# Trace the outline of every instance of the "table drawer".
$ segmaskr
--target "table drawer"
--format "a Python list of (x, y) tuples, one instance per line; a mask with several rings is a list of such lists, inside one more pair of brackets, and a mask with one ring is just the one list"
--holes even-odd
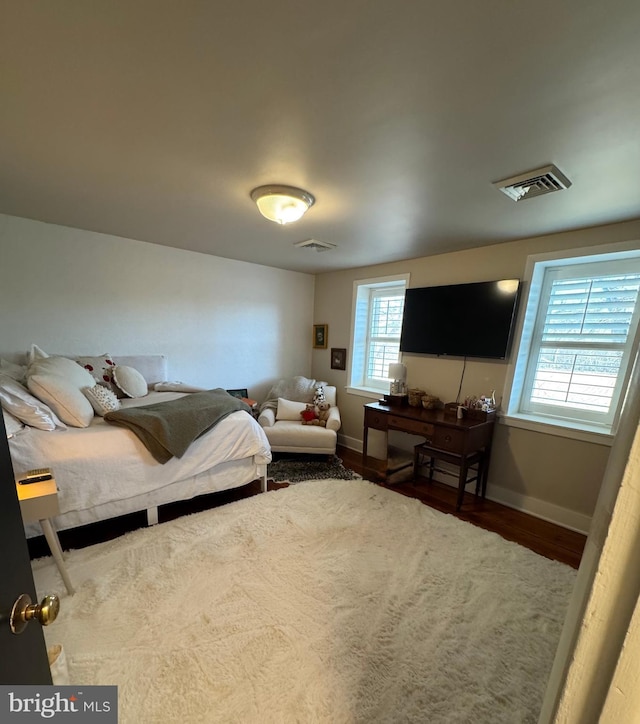
[(368, 427), (381, 430), (387, 430), (388, 424), (388, 416), (381, 412), (365, 408), (365, 426)]
[(464, 446), (464, 432), (459, 430), (445, 427), (437, 427), (433, 439), (433, 447), (457, 453), (462, 453)]
[(399, 429), (405, 432), (424, 436), (430, 439), (434, 436), (434, 425), (429, 423), (418, 420), (413, 420), (401, 417), (390, 415), (388, 423), (389, 428)]

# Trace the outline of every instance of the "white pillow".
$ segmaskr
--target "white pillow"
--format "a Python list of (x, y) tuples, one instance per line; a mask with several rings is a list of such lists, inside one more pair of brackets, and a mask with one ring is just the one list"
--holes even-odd
[(28, 364), (30, 364), (37, 359), (41, 359), (49, 357), (49, 355), (36, 345), (32, 344), (27, 354), (27, 358)]
[(85, 387), (91, 387), (96, 383), (90, 372), (71, 359), (57, 356), (48, 356), (50, 357), (36, 359), (30, 364), (27, 370), (27, 382), (32, 375), (55, 375), (63, 378), (70, 384), (77, 388), (78, 391)]
[[(28, 387), (39, 399), (47, 403), (59, 418), (70, 426), (83, 428), (88, 427), (94, 416), (93, 407), (78, 387), (64, 377), (53, 374), (35, 374), (28, 377)], [(93, 386), (94, 381), (90, 374), (76, 365), (81, 372), (85, 372), (90, 379), (89, 386)]]
[(81, 390), (90, 403), (97, 415), (102, 416), (109, 412), (118, 410), (122, 406), (116, 395), (110, 389), (99, 384), (97, 384), (92, 387), (86, 387)]
[(299, 421), (301, 420), (300, 413), (306, 409), (306, 403), (302, 402), (292, 401), (282, 398), (278, 398), (278, 403), (276, 415), (276, 420)]
[(38, 429), (50, 431), (57, 429), (66, 429), (65, 425), (60, 421), (51, 408), (35, 397), (22, 385), (8, 376), (0, 374), (0, 402), (5, 410), (25, 424)]
[(142, 374), (132, 367), (124, 365), (116, 365), (113, 372), (113, 377), (114, 381), (120, 390), (126, 395), (131, 398), (145, 397), (148, 393), (148, 385)]
[(24, 426), (22, 422), (5, 410), (3, 408), (2, 413), (7, 438), (10, 438), (22, 429)]
[(20, 383), (24, 383), (26, 380), (26, 375), (27, 365), (19, 365), (0, 358), (0, 372), (7, 375)]

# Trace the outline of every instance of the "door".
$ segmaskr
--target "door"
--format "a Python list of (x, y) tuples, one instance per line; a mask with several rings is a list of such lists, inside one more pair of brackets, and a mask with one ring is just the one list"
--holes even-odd
[(28, 550), (15, 486), (13, 470), (3, 418), (0, 414), (0, 652), (0, 684), (52, 684), (42, 626), (35, 620), (30, 621), (22, 633), (17, 635), (12, 633), (9, 621), (14, 602), (23, 593), (29, 594), (33, 603), (37, 601)]

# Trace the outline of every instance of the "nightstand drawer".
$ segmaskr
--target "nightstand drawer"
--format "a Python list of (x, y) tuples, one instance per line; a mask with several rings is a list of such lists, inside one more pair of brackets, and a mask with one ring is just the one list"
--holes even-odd
[(447, 451), (458, 453), (462, 453), (464, 446), (464, 432), (450, 428), (444, 427), (437, 427), (432, 443), (433, 447)]
[(390, 415), (388, 424), (389, 428), (395, 428), (410, 433), (424, 436), (430, 439), (434, 434), (434, 425), (429, 423), (418, 420), (413, 420), (397, 416)]

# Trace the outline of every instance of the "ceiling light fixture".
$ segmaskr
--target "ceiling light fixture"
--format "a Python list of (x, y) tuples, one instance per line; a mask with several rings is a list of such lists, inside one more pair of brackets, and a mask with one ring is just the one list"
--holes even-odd
[(266, 218), (280, 224), (287, 224), (299, 220), (315, 202), (314, 196), (308, 192), (298, 188), (284, 185), (265, 185), (254, 189), (251, 193), (252, 200), (256, 203), (261, 214)]

